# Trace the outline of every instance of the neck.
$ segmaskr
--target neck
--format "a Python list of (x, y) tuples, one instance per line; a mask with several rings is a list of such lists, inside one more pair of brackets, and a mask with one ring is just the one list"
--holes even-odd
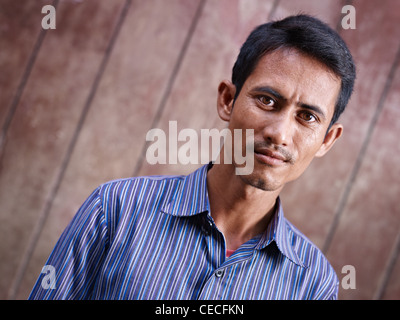
[(215, 164), (207, 173), (207, 186), (211, 210), (211, 214), (217, 227), (224, 235), (226, 242), (226, 248), (230, 250), (235, 250), (242, 244), (265, 231), (274, 213), (275, 206), (280, 190), (271, 192), (258, 189), (248, 184), (239, 176), (235, 174), (235, 169), (233, 165), (221, 164)]

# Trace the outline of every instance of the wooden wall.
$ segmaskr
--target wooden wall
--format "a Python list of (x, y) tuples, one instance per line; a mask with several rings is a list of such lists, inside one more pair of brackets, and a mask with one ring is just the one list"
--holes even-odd
[[(299, 12), (310, 13), (324, 20), (339, 31), (350, 47), (358, 66), (358, 78), (353, 99), (341, 119), (346, 133), (326, 157), (314, 161), (302, 177), (286, 187), (282, 195), (286, 216), (324, 251), (342, 280), (342, 266), (353, 265), (356, 271), (356, 289), (340, 290), (340, 299), (400, 299), (400, 293), (400, 184), (400, 67), (400, 2), (396, 0), (297, 0), (80, 0), (0, 0), (0, 275), (0, 299), (26, 299), (58, 237), (91, 191), (100, 184), (109, 180), (131, 176), (154, 174), (187, 174), (199, 165), (150, 165), (146, 160), (146, 133), (153, 128), (168, 130), (168, 121), (177, 121), (178, 129), (224, 128), (216, 113), (216, 91), (219, 81), (231, 77), (231, 69), (241, 45), (251, 30), (258, 24)], [(356, 7), (356, 30), (341, 29), (342, 7), (349, 3)], [(43, 30), (41, 8), (52, 3), (56, 9), (56, 30)]]

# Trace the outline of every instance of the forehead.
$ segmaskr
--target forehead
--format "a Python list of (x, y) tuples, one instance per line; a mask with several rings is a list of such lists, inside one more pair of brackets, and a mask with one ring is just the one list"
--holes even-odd
[(335, 74), (329, 68), (319, 61), (309, 56), (294, 49), (283, 49), (274, 51), (263, 56), (258, 62), (255, 68), (246, 81), (245, 85), (249, 91), (252, 87), (263, 86), (267, 86), (272, 87), (288, 100), (296, 100), (293, 102), (300, 102), (313, 105), (318, 105), (325, 109), (328, 114), (333, 115), (334, 110), (341, 86), (341, 79)]

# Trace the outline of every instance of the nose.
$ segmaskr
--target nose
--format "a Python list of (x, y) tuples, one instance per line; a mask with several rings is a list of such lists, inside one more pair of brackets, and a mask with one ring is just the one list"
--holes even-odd
[(278, 112), (268, 114), (268, 118), (265, 122), (265, 126), (263, 132), (264, 140), (269, 141), (271, 144), (279, 146), (287, 146), (289, 145), (293, 135), (294, 126), (291, 118), (289, 112), (277, 111)]

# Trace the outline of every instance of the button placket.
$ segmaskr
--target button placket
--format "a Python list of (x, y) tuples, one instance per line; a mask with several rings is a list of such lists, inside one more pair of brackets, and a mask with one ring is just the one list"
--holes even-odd
[(209, 236), (210, 233), (208, 229), (206, 228), (208, 227), (202, 226), (201, 228), (203, 233), (205, 236)]
[(204, 218), (204, 223), (203, 221), (202, 226), (201, 228), (203, 233), (207, 236), (209, 236), (211, 234), (213, 227), (213, 222), (206, 218)]

